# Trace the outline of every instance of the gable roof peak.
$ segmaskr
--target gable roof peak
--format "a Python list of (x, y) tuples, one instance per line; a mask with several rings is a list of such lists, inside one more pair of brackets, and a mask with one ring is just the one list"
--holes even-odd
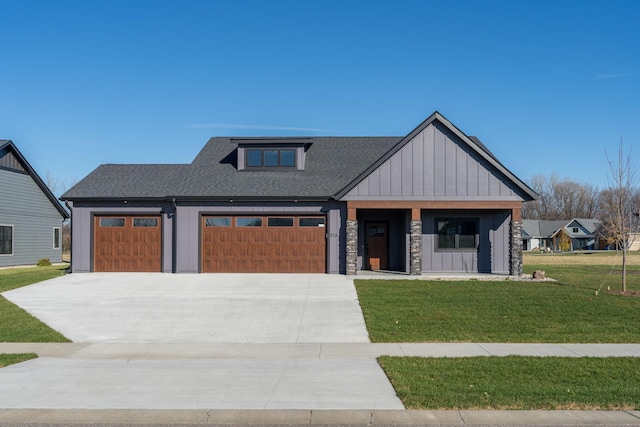
[(0, 151), (5, 149), (10, 150), (34, 181), (51, 203), (61, 215), (65, 219), (69, 218), (69, 213), (64, 208), (49, 188), (36, 172), (34, 168), (29, 163), (16, 146), (14, 142), (10, 140), (0, 140)]
[(437, 121), (443, 125), (469, 147), (492, 165), (509, 180), (515, 184), (529, 199), (523, 201), (528, 201), (537, 199), (537, 193), (505, 167), (476, 137), (469, 137), (437, 110), (436, 110), (408, 134), (403, 138), (367, 169), (348, 185), (334, 195), (334, 199), (340, 199), (355, 187), (374, 171), (395, 154), (403, 147), (411, 141), (421, 132), (430, 125)]

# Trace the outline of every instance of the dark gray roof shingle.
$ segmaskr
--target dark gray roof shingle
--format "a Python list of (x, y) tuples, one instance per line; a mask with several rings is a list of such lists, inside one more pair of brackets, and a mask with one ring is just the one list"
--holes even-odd
[(171, 165), (122, 165), (106, 164), (99, 167), (63, 195), (62, 199), (103, 198), (165, 198), (172, 197), (187, 198), (214, 197), (227, 198), (251, 197), (314, 198), (327, 199), (345, 187), (374, 162), (392, 148), (403, 137), (317, 137), (309, 139), (310, 145), (306, 153), (305, 171), (239, 171), (236, 166), (235, 151), (239, 141), (228, 137), (218, 137), (210, 139), (191, 164)]

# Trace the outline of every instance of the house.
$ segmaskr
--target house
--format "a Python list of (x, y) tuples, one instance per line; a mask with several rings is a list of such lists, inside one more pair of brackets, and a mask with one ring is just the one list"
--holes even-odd
[(527, 251), (536, 250), (561, 251), (588, 250), (598, 249), (598, 231), (602, 225), (601, 221), (593, 219), (587, 219), (575, 218), (571, 220), (534, 220), (524, 219), (522, 222), (523, 250)]
[(47, 258), (52, 262), (60, 262), (62, 257), (62, 222), (70, 216), (20, 152), (12, 141), (0, 139), (0, 267), (24, 265), (35, 265), (40, 259)]
[(537, 197), (530, 188), (503, 166), (477, 138), (469, 137), (436, 111), (405, 137), (363, 137), (211, 138), (190, 164), (137, 165), (101, 165), (61, 197), (72, 204), (72, 268), (74, 272), (109, 271), (156, 271), (182, 273), (217, 272), (311, 272), (354, 275), (359, 270), (386, 270), (418, 275), (435, 272), (474, 272), (521, 275), (522, 268), (521, 204)]

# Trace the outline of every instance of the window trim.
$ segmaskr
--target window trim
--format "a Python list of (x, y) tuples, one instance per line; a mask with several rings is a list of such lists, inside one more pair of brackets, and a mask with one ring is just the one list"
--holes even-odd
[[(434, 248), (436, 252), (477, 252), (479, 244), (480, 236), (479, 224), (480, 224), (479, 218), (475, 217), (466, 218), (462, 217), (439, 217), (434, 220), (435, 229)], [(463, 247), (459, 247), (461, 234), (457, 232), (454, 236), (454, 248), (439, 248), (439, 236), (438, 223), (442, 221), (471, 222), (475, 223), (474, 246), (473, 248)]]
[(12, 256), (14, 255), (15, 243), (14, 245), (15, 239), (15, 229), (14, 225), (4, 224), (0, 224), (0, 227), (6, 227), (11, 228), (11, 252), (9, 253), (0, 253), (0, 257), (5, 256)]
[[(52, 249), (56, 250), (61, 248), (61, 228), (59, 227), (53, 227), (53, 245)], [(56, 230), (57, 232), (57, 237), (56, 234)]]

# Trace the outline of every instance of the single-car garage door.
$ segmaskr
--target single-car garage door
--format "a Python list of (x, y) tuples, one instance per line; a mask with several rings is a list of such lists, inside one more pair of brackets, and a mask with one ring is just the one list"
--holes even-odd
[(95, 216), (94, 223), (94, 271), (99, 272), (161, 272), (161, 229), (159, 216)]
[(202, 272), (277, 272), (324, 273), (326, 269), (326, 257), (325, 218), (318, 216), (202, 216)]

